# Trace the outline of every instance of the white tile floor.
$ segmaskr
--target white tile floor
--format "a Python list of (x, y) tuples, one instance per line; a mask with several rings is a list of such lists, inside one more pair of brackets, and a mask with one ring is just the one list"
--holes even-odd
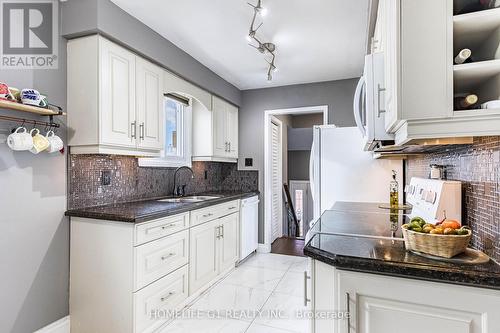
[[(177, 319), (163, 329), (160, 333), (289, 333), (308, 333), (310, 329), (310, 322), (305, 319), (298, 319), (295, 312), (306, 310), (303, 304), (303, 272), (308, 269), (308, 258), (271, 254), (257, 254), (250, 258), (217, 284), (203, 294), (189, 305), (186, 310), (191, 314), (201, 314), (201, 318), (195, 318)], [(226, 313), (225, 310), (236, 311), (242, 311)], [(213, 318), (215, 314), (219, 314), (219, 318)]]

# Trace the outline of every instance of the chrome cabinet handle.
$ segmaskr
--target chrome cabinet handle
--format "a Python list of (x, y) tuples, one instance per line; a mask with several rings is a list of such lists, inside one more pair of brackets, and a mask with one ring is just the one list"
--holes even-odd
[(231, 142), (228, 143), (229, 149), (228, 147), (228, 152), (231, 152)]
[(378, 84), (377, 87), (377, 106), (378, 118), (380, 118), (382, 113), (386, 113), (386, 110), (381, 108), (380, 101), (381, 103), (381, 92), (385, 92), (386, 90), (386, 88), (381, 88), (380, 84)]
[(347, 333), (350, 333), (351, 329), (350, 314), (350, 295), (347, 291), (346, 294), (346, 301), (347, 307), (346, 305), (347, 315)]
[(228, 145), (229, 147), (229, 143), (227, 142), (225, 142), (225, 152), (228, 152), (229, 150)]
[(220, 226), (221, 230), (221, 238), (224, 238), (224, 225), (222, 225)]
[(162, 256), (161, 259), (163, 261), (175, 255), (175, 253), (170, 253), (166, 256)]
[(231, 207), (229, 207), (228, 210), (238, 209), (236, 208), (238, 207), (233, 206)]
[(136, 139), (136, 134), (137, 126), (136, 121), (133, 121), (131, 124), (131, 138)]
[(140, 130), (140, 139), (144, 140), (145, 134), (145, 126), (144, 122), (139, 126)]
[(307, 303), (311, 301), (308, 297), (307, 292), (307, 280), (311, 278), (307, 275), (307, 271), (304, 271), (304, 306), (307, 306)]
[(164, 230), (168, 228), (174, 227), (175, 226), (179, 224), (177, 223), (170, 223), (170, 224), (162, 226), (161, 229)]
[(207, 217), (213, 216), (213, 214), (211, 213), (206, 214), (202, 215), (202, 217), (206, 218)]
[(160, 301), (163, 302), (165, 301), (175, 294), (175, 292), (170, 292), (165, 296), (160, 298)]
[(216, 231), (216, 238), (219, 239), (220, 237), (220, 226), (216, 226), (218, 227), (215, 227)]

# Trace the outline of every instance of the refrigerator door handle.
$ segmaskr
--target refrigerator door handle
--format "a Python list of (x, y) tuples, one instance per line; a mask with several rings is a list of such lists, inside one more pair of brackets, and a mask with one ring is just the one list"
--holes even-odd
[(309, 181), (311, 193), (311, 196), (314, 203), (315, 198), (314, 185), (315, 180), (314, 177), (314, 150), (315, 148), (314, 139), (311, 148), (310, 158), (309, 165)]
[(359, 81), (356, 88), (354, 96), (353, 107), (355, 121), (358, 128), (361, 132), (364, 138), (365, 135), (366, 137), (366, 130), (362, 122), (362, 116), (361, 114), (362, 110), (362, 106), (361, 97), (365, 83), (365, 78), (366, 77), (362, 76)]

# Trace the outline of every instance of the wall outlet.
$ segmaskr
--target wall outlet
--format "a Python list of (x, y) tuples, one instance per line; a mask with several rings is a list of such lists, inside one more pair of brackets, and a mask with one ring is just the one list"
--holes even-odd
[(110, 170), (106, 170), (101, 172), (101, 185), (106, 186), (111, 184), (111, 172)]

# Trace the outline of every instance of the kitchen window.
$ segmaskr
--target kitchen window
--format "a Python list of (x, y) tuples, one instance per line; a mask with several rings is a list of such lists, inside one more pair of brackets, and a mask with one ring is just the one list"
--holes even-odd
[(143, 158), (139, 159), (139, 166), (160, 167), (168, 167), (191, 166), (191, 115), (192, 109), (190, 100), (182, 96), (175, 94), (166, 94), (164, 102), (164, 149), (162, 150), (160, 158)]

